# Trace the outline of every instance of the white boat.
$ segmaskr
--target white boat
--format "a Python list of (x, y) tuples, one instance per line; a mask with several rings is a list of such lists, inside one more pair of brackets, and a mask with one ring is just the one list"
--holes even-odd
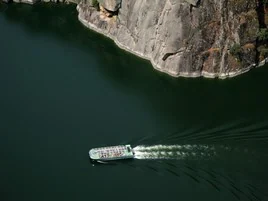
[(114, 146), (95, 148), (89, 150), (89, 156), (91, 160), (99, 162), (109, 161), (125, 159), (130, 159), (134, 158), (134, 152), (130, 145), (120, 145), (118, 146)]

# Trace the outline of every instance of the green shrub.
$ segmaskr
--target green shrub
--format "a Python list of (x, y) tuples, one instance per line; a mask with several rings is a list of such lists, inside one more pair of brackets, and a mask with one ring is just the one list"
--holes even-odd
[(98, 8), (99, 4), (98, 0), (92, 0), (92, 3), (93, 7)]
[(264, 45), (263, 45), (259, 47), (258, 46), (258, 50), (260, 54), (260, 58), (261, 56), (260, 60), (262, 60), (267, 57), (268, 57), (268, 47)]
[(230, 49), (230, 54), (237, 58), (239, 60), (240, 60), (240, 56), (241, 56), (242, 49), (240, 45), (240, 44), (235, 43)]
[(266, 28), (262, 28), (258, 31), (257, 35), (259, 39), (259, 40), (263, 41), (268, 40), (268, 29)]

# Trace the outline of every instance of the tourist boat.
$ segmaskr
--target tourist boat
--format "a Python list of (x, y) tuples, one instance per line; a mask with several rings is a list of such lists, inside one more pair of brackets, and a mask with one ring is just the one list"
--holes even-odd
[(102, 162), (109, 161), (124, 159), (130, 159), (134, 158), (134, 152), (130, 145), (120, 145), (118, 146), (114, 146), (95, 148), (89, 150), (89, 156), (92, 161)]

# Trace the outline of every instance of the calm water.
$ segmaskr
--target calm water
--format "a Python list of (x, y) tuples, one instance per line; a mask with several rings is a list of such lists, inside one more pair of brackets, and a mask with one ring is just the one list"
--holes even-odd
[[(55, 5), (47, 4), (32, 6), (13, 4), (7, 9), (1, 4), (0, 13), (0, 139), (1, 162), (0, 170), (1, 200), (6, 201), (43, 201), (53, 200), (76, 201), (136, 200), (161, 201), (165, 200), (202, 201), (235, 201), (239, 200), (268, 201), (268, 171), (268, 91), (268, 66), (254, 70), (248, 73), (230, 80), (187, 79), (183, 78), (175, 79), (155, 71), (149, 63), (119, 49), (110, 40), (83, 27), (77, 20), (77, 14), (74, 5)], [(88, 150), (93, 147), (131, 143), (137, 152), (137, 160), (107, 165), (92, 165), (88, 159)]]

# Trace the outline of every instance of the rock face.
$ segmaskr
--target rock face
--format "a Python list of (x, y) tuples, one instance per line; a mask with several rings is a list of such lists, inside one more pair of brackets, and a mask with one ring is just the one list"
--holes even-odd
[(85, 3), (90, 6), (95, 6), (96, 3), (97, 5), (98, 1), (96, 0), (84, 0), (84, 4)]
[(120, 8), (121, 4), (121, 0), (98, 0), (99, 4), (102, 6), (107, 10), (114, 12), (118, 10)]
[(80, 2), (77, 7), (79, 14), (79, 19), (84, 25), (113, 39), (118, 46), (139, 56), (150, 60), (154, 67), (173, 76), (195, 77), (199, 76), (224, 78), (233, 76), (243, 73), (258, 64), (259, 60), (258, 44), (257, 39), (258, 31), (260, 27), (257, 9), (259, 4), (252, 0), (147, 0), (124, 0), (120, 1), (110, 0), (98, 0), (101, 6), (110, 11), (116, 11), (118, 8), (118, 14), (106, 18), (101, 15), (101, 12), (84, 2)]
[[(78, 17), (81, 22), (86, 26), (113, 39), (118, 46), (143, 58), (150, 60), (154, 68), (173, 76), (196, 77), (201, 76), (213, 78), (216, 77), (222, 78), (231, 77), (245, 72), (254, 67), (261, 66), (268, 62), (268, 0), (66, 0), (77, 3)], [(15, 2), (33, 4), (39, 0), (12, 0)], [(42, 1), (63, 2), (64, 0), (40, 0)]]

